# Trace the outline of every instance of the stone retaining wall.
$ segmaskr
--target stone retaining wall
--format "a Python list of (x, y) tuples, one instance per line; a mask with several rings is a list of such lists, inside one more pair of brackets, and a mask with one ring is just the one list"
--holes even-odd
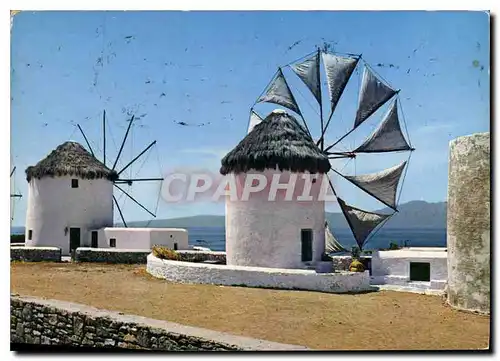
[[(147, 257), (152, 251), (148, 249), (143, 250), (133, 249), (99, 248), (81, 247), (76, 249), (74, 260), (78, 262), (94, 262), (122, 264), (147, 264)], [(226, 262), (226, 252), (211, 252), (184, 250), (180, 250), (176, 251), (180, 258), (180, 261), (191, 262), (218, 261), (218, 263), (225, 264)]]
[(232, 266), (164, 260), (154, 257), (151, 253), (147, 260), (147, 271), (153, 276), (174, 282), (183, 283), (193, 283), (272, 288), (309, 290), (335, 293), (358, 292), (371, 290), (369, 272), (351, 272), (317, 273), (313, 270), (291, 269), (282, 269), (255, 267)]
[(145, 264), (147, 257), (151, 252), (151, 250), (126, 249), (104, 248), (93, 248), (81, 247), (76, 249), (74, 260), (77, 262), (93, 262), (102, 263), (125, 264)]
[(142, 349), (153, 349), (173, 351), (226, 351), (237, 350), (241, 351), (300, 350), (306, 350), (306, 347), (275, 343), (261, 340), (231, 335), (214, 331), (181, 325), (165, 321), (149, 319), (139, 316), (126, 315), (117, 312), (102, 310), (78, 304), (54, 300), (43, 300), (35, 298), (11, 295), (11, 342), (48, 345), (60, 345), (98, 347), (112, 347)]
[(191, 262), (215, 261), (216, 261), (222, 264), (226, 264), (226, 252), (218, 252), (214, 251), (210, 252), (201, 251), (187, 250), (181, 250), (176, 252), (180, 255), (180, 261)]
[(61, 262), (61, 249), (57, 247), (10, 247), (10, 253), (11, 261), (38, 262)]

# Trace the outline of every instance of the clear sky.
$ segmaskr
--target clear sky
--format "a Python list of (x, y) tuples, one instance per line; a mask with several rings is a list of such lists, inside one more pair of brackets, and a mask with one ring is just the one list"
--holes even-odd
[[(488, 131), (490, 122), (489, 40), (489, 17), (485, 12), (154, 12), (23, 12), (15, 16), (12, 29), (11, 62), (11, 160), (17, 168), (13, 187), (24, 195), (15, 205), (14, 225), (24, 225), (28, 187), (23, 173), (27, 166), (35, 164), (66, 139), (86, 143), (74, 124), (79, 123), (91, 140), (95, 152), (102, 160), (102, 110), (106, 109), (108, 122), (107, 137), (107, 160), (115, 159), (130, 113), (140, 118), (133, 127), (119, 163), (122, 167), (154, 139), (159, 143), (127, 172), (128, 176), (155, 177), (176, 168), (206, 168), (217, 172), (222, 157), (245, 136), (250, 109), (277, 69), (311, 52), (326, 41), (338, 52), (359, 53), (390, 84), (401, 90), (400, 97), (412, 145), (416, 148), (411, 157), (400, 201), (423, 200), (434, 202), (446, 200), (448, 149), (449, 141), (459, 136)], [(361, 72), (357, 71), (353, 76), (332, 119), (325, 143), (330, 144), (350, 129), (354, 121)], [(335, 163), (334, 167), (346, 174), (360, 174), (382, 170), (408, 158), (406, 154), (361, 155), (356, 161)], [(317, 105), (308, 91), (288, 69), (284, 70), (314, 136), (320, 133)], [(224, 214), (224, 204), (171, 205), (159, 201), (158, 218), (167, 218), (203, 214)], [(341, 179), (334, 178), (339, 195), (353, 205), (367, 209), (379, 209), (383, 206)], [(379, 122), (387, 108), (383, 107), (340, 144), (343, 150), (360, 144)], [(132, 185), (127, 191), (151, 209), (156, 210), (159, 184)], [(117, 192), (127, 220), (149, 220), (150, 216)], [(255, 109), (263, 115), (277, 105), (258, 104)], [(338, 211), (337, 205), (328, 205), (327, 210)], [(183, 121), (191, 126), (176, 124)]]

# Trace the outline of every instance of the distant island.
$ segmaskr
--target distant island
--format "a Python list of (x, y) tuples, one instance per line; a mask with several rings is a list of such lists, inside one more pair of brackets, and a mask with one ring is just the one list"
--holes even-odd
[[(392, 217), (383, 228), (392, 229), (416, 229), (420, 228), (433, 229), (446, 229), (446, 216), (447, 202), (430, 203), (425, 201), (410, 201), (399, 206), (399, 212)], [(218, 227), (223, 228), (225, 225), (225, 216), (219, 215), (199, 215), (195, 216), (167, 219), (154, 219), (150, 221), (133, 221), (126, 223), (130, 227), (152, 227), (163, 228), (170, 227), (174, 228), (211, 227)], [(332, 229), (346, 229), (348, 226), (342, 213), (333, 213), (327, 212), (326, 217), (329, 224)], [(24, 233), (24, 227), (12, 227), (12, 233)], [(381, 213), (392, 213), (388, 207), (377, 211)], [(122, 224), (116, 224), (116, 226), (122, 226)]]
[[(414, 228), (446, 229), (446, 214), (447, 202), (430, 203), (423, 201), (410, 201), (399, 206), (399, 212), (392, 217), (383, 228), (397, 228), (401, 229)], [(197, 216), (167, 219), (156, 219), (149, 221), (145, 221), (127, 222), (130, 227), (143, 227), (149, 223), (149, 227), (156, 227), (160, 228), (169, 227), (177, 227), (181, 228), (196, 227), (225, 227), (225, 216), (213, 215), (199, 215)], [(344, 217), (341, 213), (331, 213), (327, 212), (326, 217), (329, 224), (332, 229), (339, 228), (349, 228)], [(388, 207), (377, 211), (381, 213), (393, 213)]]

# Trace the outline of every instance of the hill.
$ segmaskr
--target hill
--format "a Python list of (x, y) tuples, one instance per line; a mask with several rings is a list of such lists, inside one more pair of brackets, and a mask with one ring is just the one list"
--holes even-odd
[[(437, 228), (442, 229), (446, 228), (446, 202), (430, 203), (423, 201), (412, 201), (400, 205), (399, 212), (392, 217), (383, 228)], [(225, 217), (214, 215), (197, 215), (199, 216), (165, 219), (157, 219), (153, 220), (149, 223), (149, 227), (156, 227), (160, 228), (169, 227), (178, 227), (182, 228), (189, 227), (224, 227), (225, 223)], [(331, 213), (327, 212), (326, 217), (329, 223), (332, 228), (349, 228), (342, 213)], [(128, 225), (134, 227), (144, 227), (148, 222), (141, 221), (129, 222)], [(392, 213), (388, 207), (377, 211), (383, 213)]]

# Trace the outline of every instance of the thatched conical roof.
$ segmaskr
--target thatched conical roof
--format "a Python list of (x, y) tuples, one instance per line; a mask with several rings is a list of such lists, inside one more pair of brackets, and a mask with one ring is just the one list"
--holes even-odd
[(68, 141), (60, 145), (45, 158), (39, 162), (35, 166), (31, 166), (26, 169), (26, 174), (28, 183), (33, 178), (39, 179), (45, 177), (68, 176), (74, 176), (85, 179), (96, 179), (105, 178), (110, 180), (114, 180), (118, 178), (117, 173), (111, 170), (107, 167), (90, 153), (80, 144), (76, 142), (72, 142)]
[(305, 130), (293, 116), (281, 110), (276, 110), (271, 113), (259, 124), (231, 151), (222, 159), (220, 173), (224, 175), (230, 173), (241, 173), (251, 170), (262, 171), (266, 169), (276, 169), (298, 173), (308, 172), (313, 173), (325, 173), (329, 171), (331, 166), (327, 157), (319, 149)]

